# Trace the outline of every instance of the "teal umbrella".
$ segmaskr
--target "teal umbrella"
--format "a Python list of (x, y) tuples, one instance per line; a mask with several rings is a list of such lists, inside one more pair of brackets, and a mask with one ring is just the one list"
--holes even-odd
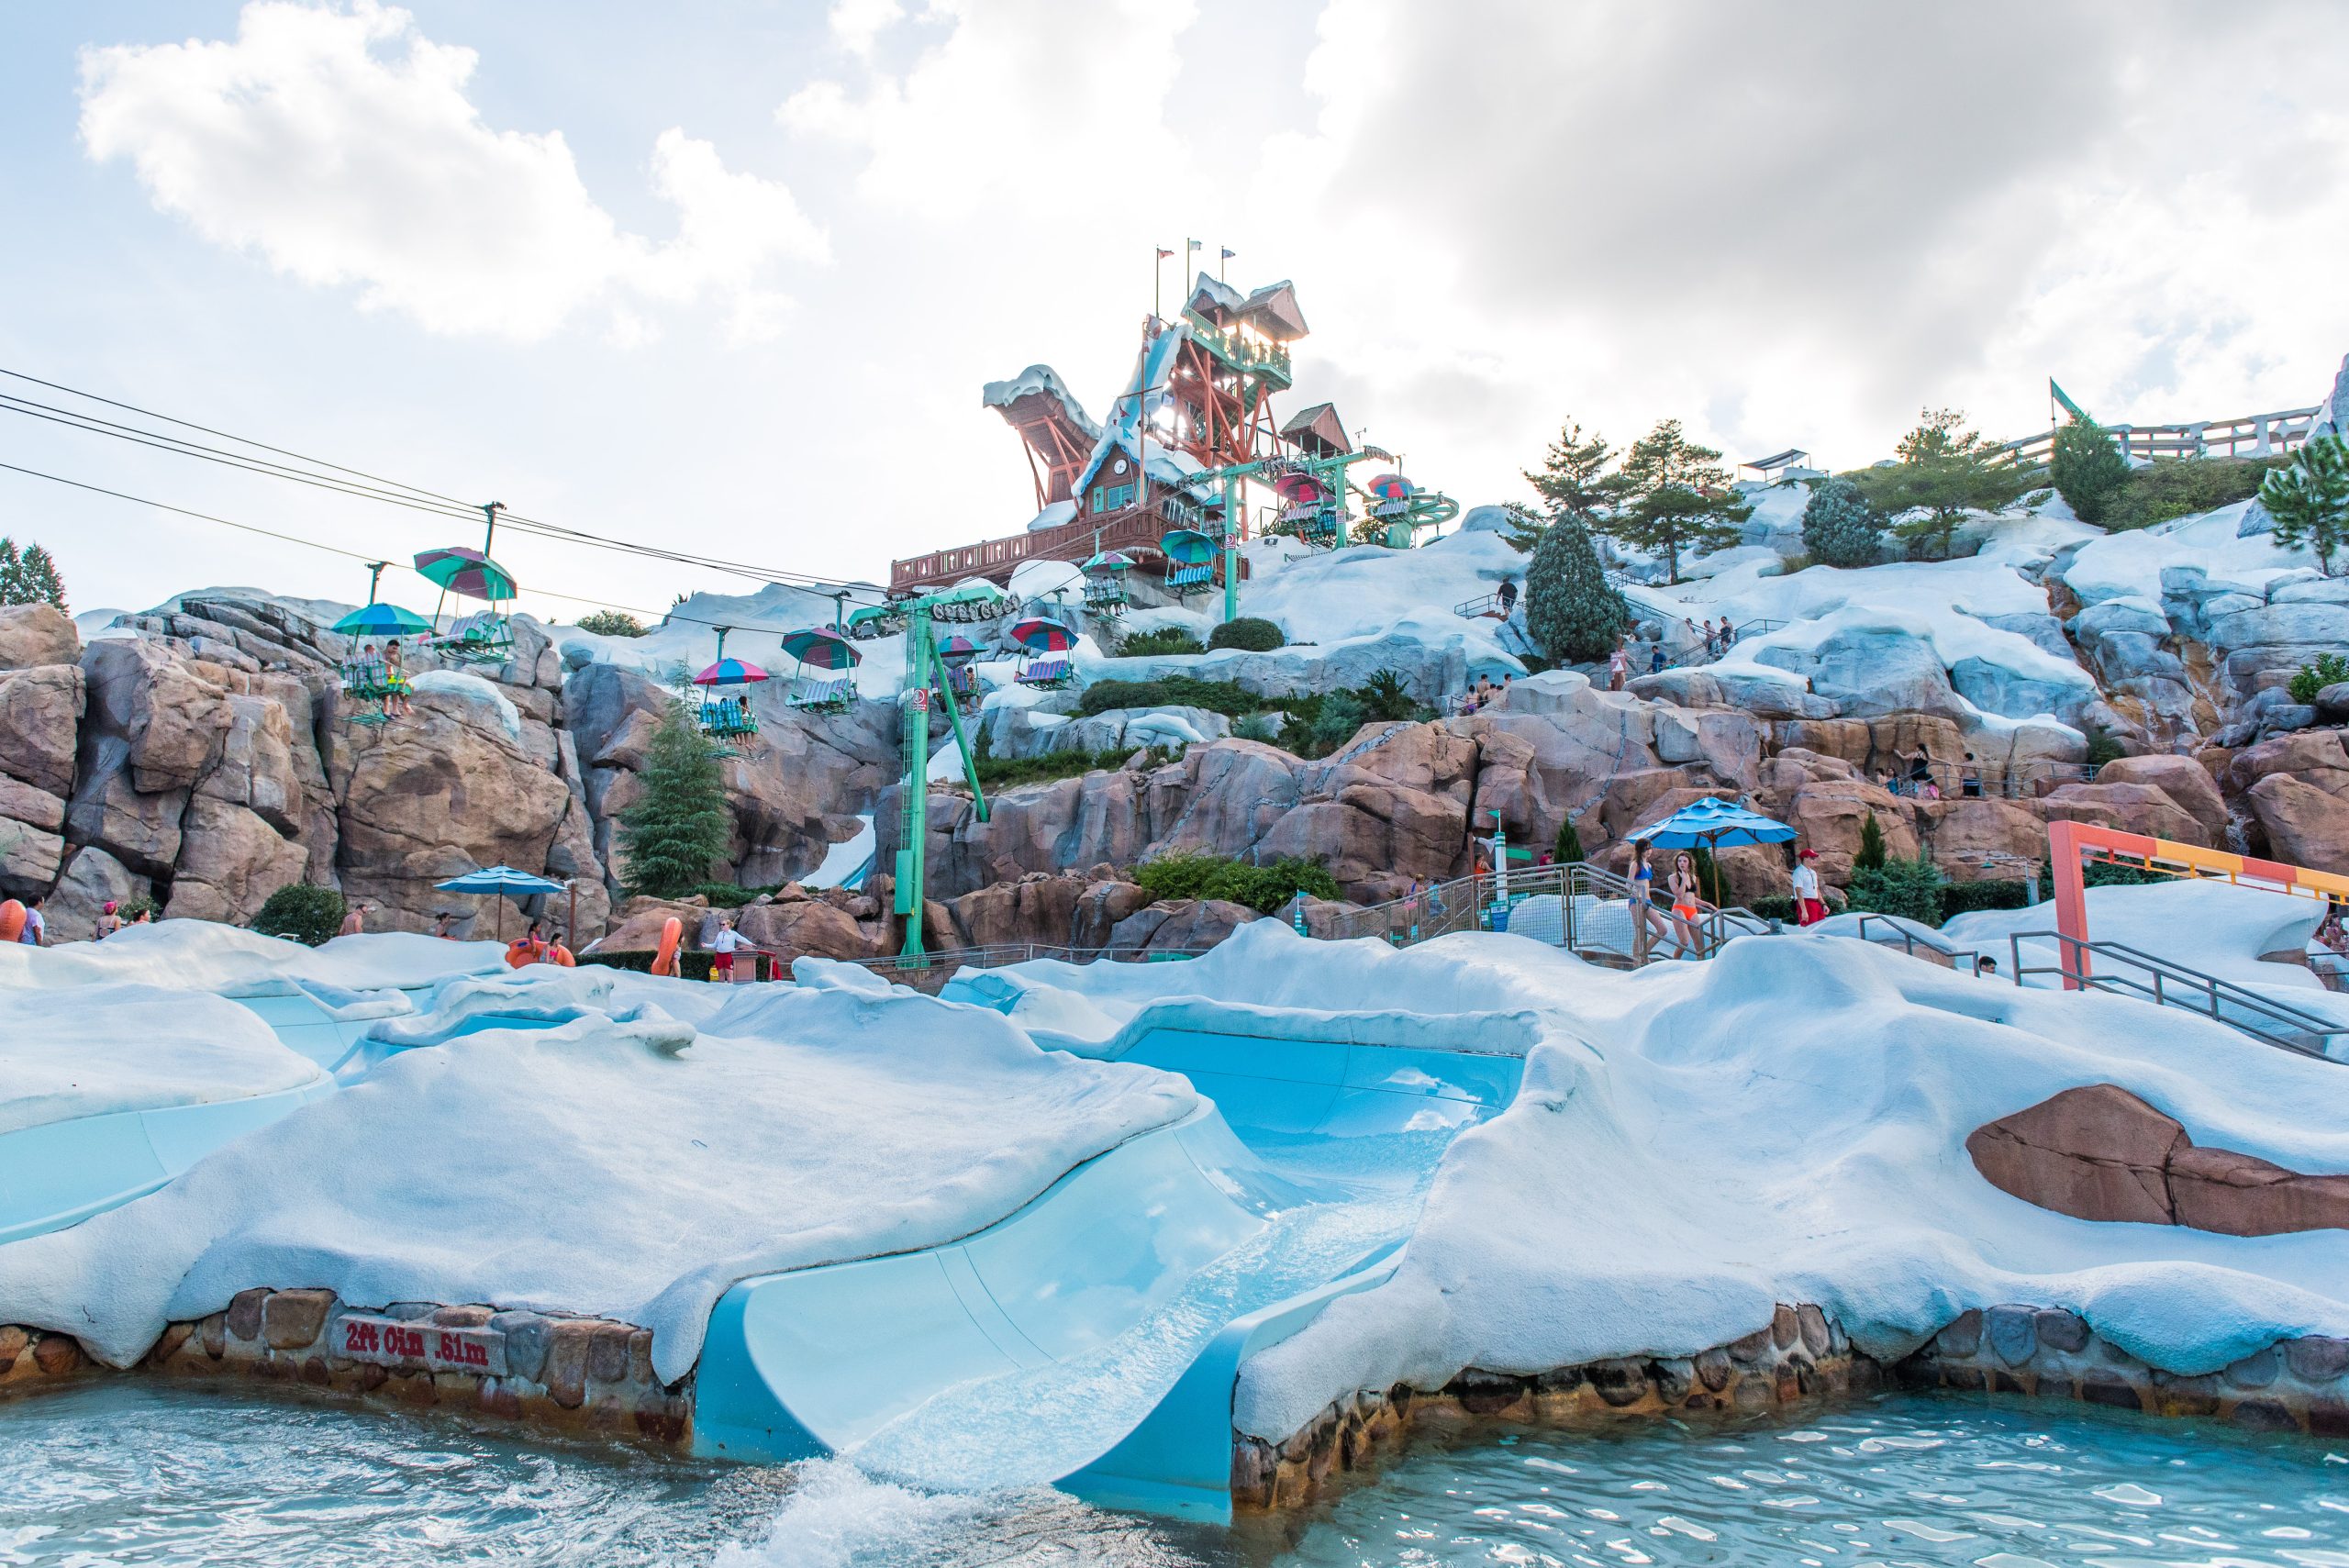
[[(1706, 848), (1709, 855), (1720, 848), (1787, 842), (1800, 837), (1796, 828), (1718, 797), (1707, 797), (1691, 803), (1661, 821), (1628, 835), (1631, 840), (1648, 842), (1652, 847), (1672, 849)], [(1717, 860), (1714, 863), (1714, 904), (1720, 903), (1720, 871)]]
[(348, 636), (388, 638), (420, 634), (430, 630), (430, 623), (421, 617), (396, 606), (376, 603), (354, 611), (334, 623), (332, 630)]

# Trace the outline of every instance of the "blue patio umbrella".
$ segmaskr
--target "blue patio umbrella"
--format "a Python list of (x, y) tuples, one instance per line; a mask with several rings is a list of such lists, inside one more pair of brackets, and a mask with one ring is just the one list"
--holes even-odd
[[(501, 864), (484, 868), (434, 884), (438, 890), (479, 895), (510, 896), (518, 902), (526, 897), (565, 891), (569, 884)], [(499, 937), (502, 940), (502, 905), (499, 909)]]
[(393, 638), (417, 635), (431, 630), (431, 623), (424, 617), (399, 606), (375, 602), (353, 611), (335, 623), (331, 629), (347, 636)]
[[(1798, 829), (1729, 801), (1709, 796), (1692, 803), (1660, 821), (1629, 835), (1630, 839), (1664, 849), (1705, 848), (1709, 854), (1720, 848), (1788, 842), (1799, 837)], [(1714, 904), (1720, 905), (1720, 874), (1717, 862), (1714, 867)]]

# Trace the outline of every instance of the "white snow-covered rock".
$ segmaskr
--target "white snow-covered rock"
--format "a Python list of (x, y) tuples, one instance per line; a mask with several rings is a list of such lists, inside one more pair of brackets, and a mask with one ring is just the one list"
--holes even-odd
[(117, 984), (100, 988), (0, 990), (0, 1135), (75, 1118), (240, 1099), (326, 1083), (316, 1064), (284, 1045), (255, 1012), (218, 996), (152, 984)]

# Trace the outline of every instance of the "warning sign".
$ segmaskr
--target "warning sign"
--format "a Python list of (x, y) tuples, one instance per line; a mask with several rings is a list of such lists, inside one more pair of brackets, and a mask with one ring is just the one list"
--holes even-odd
[(329, 1353), (353, 1361), (392, 1366), (422, 1364), (434, 1371), (462, 1371), (486, 1375), (506, 1374), (505, 1334), (488, 1328), (457, 1328), (361, 1315), (346, 1315), (337, 1320), (329, 1343)]

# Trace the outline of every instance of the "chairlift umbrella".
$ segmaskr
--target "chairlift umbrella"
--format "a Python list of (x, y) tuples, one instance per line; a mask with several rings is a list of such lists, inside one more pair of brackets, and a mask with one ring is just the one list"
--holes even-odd
[(1174, 529), (1161, 537), (1160, 547), (1170, 559), (1181, 564), (1193, 565), (1204, 563), (1213, 559), (1217, 550), (1217, 542), (1203, 533), (1187, 529)]
[(1129, 570), (1135, 564), (1130, 558), (1119, 551), (1097, 552), (1083, 563), (1083, 570), (1088, 573), (1119, 572)]
[(515, 598), (518, 585), (509, 573), (478, 550), (459, 547), (450, 547), (420, 552), (413, 558), (416, 571), (451, 594), (493, 602)]
[[(518, 901), (525, 897), (564, 891), (569, 884), (502, 864), (482, 869), (434, 884), (438, 890), (485, 895), (504, 895)], [(498, 906), (498, 938), (502, 940), (503, 905)]]
[(766, 681), (771, 678), (767, 671), (743, 661), (730, 656), (718, 662), (692, 678), (694, 684), (706, 686), (738, 684)]
[(423, 617), (397, 606), (376, 603), (353, 611), (335, 623), (331, 629), (346, 636), (389, 638), (421, 634), (431, 630), (431, 623)]
[(1032, 653), (1063, 652), (1074, 648), (1075, 637), (1066, 626), (1058, 621), (1037, 615), (1014, 623), (1009, 631), (1011, 639)]
[(1414, 486), (1400, 473), (1385, 473), (1372, 479), (1367, 487), (1369, 494), (1380, 501), (1408, 500), (1414, 492)]
[(847, 670), (860, 664), (863, 655), (846, 639), (828, 629), (807, 628), (791, 632), (782, 639), (781, 647), (784, 652), (806, 666), (829, 670)]
[[(1662, 820), (1628, 835), (1631, 840), (1666, 849), (1705, 848), (1709, 855), (1720, 848), (1788, 842), (1799, 837), (1798, 829), (1729, 801), (1709, 796), (1692, 803)], [(1720, 868), (1714, 862), (1714, 904), (1720, 904)]]
[(1320, 482), (1309, 473), (1292, 473), (1281, 476), (1275, 484), (1275, 491), (1284, 501), (1293, 504), (1308, 504), (1322, 500), (1327, 493)]
[(935, 646), (938, 658), (951, 666), (966, 663), (977, 656), (981, 650), (978, 645), (969, 638), (957, 634), (950, 634), (940, 639)]

